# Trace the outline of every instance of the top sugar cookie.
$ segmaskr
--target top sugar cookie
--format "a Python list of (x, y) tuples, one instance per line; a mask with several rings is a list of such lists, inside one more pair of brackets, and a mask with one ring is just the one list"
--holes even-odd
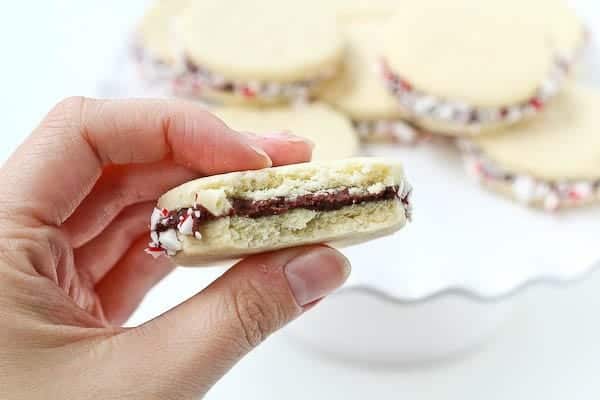
[(231, 80), (254, 82), (288, 82), (308, 79), (328, 73), (336, 69), (343, 51), (343, 44), (334, 19), (328, 14), (321, 14), (301, 4), (284, 2), (268, 2), (268, 7), (254, 2), (238, 0), (221, 0), (217, 2), (198, 1), (193, 3), (182, 18), (182, 39), (186, 54), (195, 65)]
[(491, 107), (516, 104), (533, 96), (546, 78), (551, 68), (552, 55), (545, 33), (516, 13), (514, 7), (504, 7), (502, 2), (487, 2), (483, 4), (478, 0), (461, 0), (445, 1), (426, 0), (403, 4), (402, 11), (396, 15), (389, 25), (384, 55), (390, 69), (398, 74), (417, 90), (437, 97), (481, 107)]

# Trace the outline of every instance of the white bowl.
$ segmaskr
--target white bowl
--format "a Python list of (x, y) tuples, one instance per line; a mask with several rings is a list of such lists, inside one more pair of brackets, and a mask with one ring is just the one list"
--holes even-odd
[[(418, 362), (447, 357), (484, 342), (509, 315), (515, 304), (510, 294), (534, 281), (568, 282), (580, 278), (599, 263), (600, 208), (594, 207), (552, 215), (527, 209), (486, 191), (467, 179), (457, 150), (448, 144), (431, 143), (411, 148), (372, 146), (365, 149), (368, 154), (395, 157), (404, 163), (409, 180), (415, 185), (415, 222), (394, 235), (344, 250), (354, 266), (352, 275), (344, 288), (287, 328), (289, 336), (320, 351), (346, 359), (386, 362)], [(113, 74), (99, 86), (100, 94), (106, 96), (153, 96), (166, 94), (166, 88), (152, 87), (140, 81), (126, 54), (121, 53)], [(597, 86), (599, 77), (597, 70), (600, 54), (597, 44), (593, 41), (582, 72), (584, 80)], [(598, 34), (596, 24), (590, 23), (592, 34)]]
[(347, 360), (387, 363), (416, 363), (445, 358), (472, 348), (488, 339), (510, 314), (516, 304), (513, 295), (534, 282), (566, 283), (581, 278), (599, 264), (600, 254), (597, 239), (600, 235), (600, 208), (594, 207), (553, 215), (528, 209), (485, 191), (465, 178), (457, 149), (444, 143), (430, 143), (414, 148), (395, 148), (372, 146), (366, 149), (370, 154), (397, 157), (403, 161), (409, 179), (414, 181), (415, 221), (396, 234), (343, 250), (353, 263), (353, 272), (346, 286), (288, 328), (287, 333), (293, 339), (323, 353)]
[(290, 338), (310, 349), (340, 360), (367, 363), (392, 364), (415, 364), (443, 359), (458, 355), (485, 342), (510, 315), (515, 303), (512, 299), (496, 302), (484, 302), (460, 293), (450, 293), (419, 302), (403, 302), (369, 289), (348, 289), (331, 296), (301, 318), (291, 324), (285, 331)]

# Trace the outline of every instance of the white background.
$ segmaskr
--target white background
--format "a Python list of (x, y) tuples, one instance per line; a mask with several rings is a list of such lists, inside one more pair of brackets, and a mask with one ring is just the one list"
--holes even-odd
[[(596, 273), (591, 279), (568, 288), (547, 288), (530, 290), (518, 296), (517, 311), (487, 346), (463, 357), (437, 364), (408, 368), (385, 368), (365, 365), (357, 366), (321, 358), (289, 343), (285, 335), (276, 335), (241, 363), (213, 389), (209, 398), (228, 399), (251, 398), (276, 399), (359, 399), (370, 398), (441, 399), (449, 398), (472, 399), (599, 399), (600, 392), (600, 274)], [(115, 50), (123, 45), (135, 19), (142, 12), (144, 0), (110, 1), (57, 0), (41, 1), (28, 0), (8, 3), (0, 15), (0, 46), (2, 57), (0, 80), (0, 113), (2, 117), (0, 159), (6, 158), (56, 101), (68, 95), (95, 95), (97, 80), (112, 70)], [(214, 271), (182, 270), (173, 275), (152, 293), (133, 320), (142, 321), (193, 294), (214, 276)], [(600, 8), (594, 0), (576, 2), (591, 26), (600, 27)]]

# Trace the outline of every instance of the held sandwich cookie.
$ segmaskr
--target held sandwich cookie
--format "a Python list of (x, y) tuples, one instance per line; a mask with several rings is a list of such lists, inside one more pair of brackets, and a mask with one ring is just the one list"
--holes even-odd
[(312, 95), (322, 83), (332, 78), (338, 70), (343, 51), (343, 44), (333, 16), (327, 13), (319, 13), (298, 1), (293, 3), (276, 1), (262, 2), (260, 7), (254, 2), (243, 0), (222, 0), (213, 2), (205, 1), (194, 2), (186, 11), (181, 21), (183, 44), (188, 72), (183, 80), (184, 91), (188, 90), (192, 96), (199, 96), (223, 103), (265, 104), (303, 100)]
[(321, 97), (345, 114), (351, 119), (360, 138), (366, 142), (386, 142), (406, 144), (414, 144), (420, 135), (417, 130), (401, 119), (407, 116), (398, 105), (396, 100), (386, 89), (380, 77), (378, 44), (382, 42), (382, 30), (380, 22), (369, 22), (350, 23), (344, 30), (347, 43), (347, 49), (342, 74), (323, 89)]
[(387, 25), (387, 38), (382, 55), (383, 76), (389, 90), (420, 126), (442, 134), (475, 134), (511, 124), (538, 113), (558, 91), (566, 74), (551, 45), (548, 32), (526, 15), (522, 15), (520, 9), (499, 1), (482, 3), (478, 0), (458, 0), (446, 1), (425, 0), (404, 3), (401, 11)]
[(340, 159), (355, 156), (358, 151), (358, 141), (350, 122), (342, 115), (324, 104), (312, 103), (297, 107), (253, 108), (231, 107), (220, 107), (210, 110), (235, 130), (243, 132), (257, 132), (266, 134), (285, 131), (308, 139), (315, 144), (312, 156), (312, 161), (319, 161)]
[(461, 143), (467, 168), (484, 186), (509, 196), (527, 205), (553, 210), (560, 208), (579, 206), (600, 201), (600, 117), (597, 112), (600, 107), (600, 93), (588, 88), (576, 87), (567, 90), (556, 99), (555, 103), (550, 106), (543, 117), (529, 123), (515, 126), (511, 132), (464, 140)]
[(201, 265), (215, 260), (228, 259), (288, 247), (314, 243), (331, 242), (344, 244), (360, 242), (398, 230), (410, 219), (411, 209), (410, 203), (411, 187), (405, 180), (401, 166), (396, 162), (375, 158), (353, 158), (329, 162), (299, 164), (253, 171), (237, 172), (203, 178), (185, 184), (172, 190), (161, 197), (151, 218), (151, 242), (147, 252), (153, 256), (170, 255), (181, 265)]

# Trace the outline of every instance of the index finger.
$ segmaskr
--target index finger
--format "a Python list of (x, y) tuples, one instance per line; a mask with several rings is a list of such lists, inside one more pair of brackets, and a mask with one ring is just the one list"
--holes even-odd
[(77, 97), (65, 100), (57, 105), (40, 125), (7, 162), (0, 172), (0, 178), (5, 189), (0, 194), (0, 202), (14, 214), (21, 212), (46, 224), (60, 225), (70, 215), (90, 191), (106, 165), (115, 164), (150, 163), (170, 158), (181, 164), (202, 174), (212, 174), (244, 169), (256, 169), (271, 166), (271, 158), (247, 136), (235, 132), (218, 119), (194, 103), (174, 100), (96, 100)]

